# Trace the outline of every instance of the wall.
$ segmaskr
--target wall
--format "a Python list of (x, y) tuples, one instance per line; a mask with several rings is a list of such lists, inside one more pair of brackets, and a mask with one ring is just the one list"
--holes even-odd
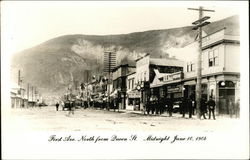
[[(135, 80), (136, 76), (136, 73), (135, 73), (133, 74), (132, 74), (128, 76), (127, 77), (127, 91), (130, 91), (136, 87), (135, 83), (136, 84)], [(129, 88), (129, 80), (132, 80), (130, 79), (134, 79), (134, 84), (134, 88)], [(131, 81), (130, 83), (132, 83)], [(132, 87), (132, 84), (131, 85)]]
[(148, 54), (146, 57), (145, 55), (145, 57), (141, 59), (136, 62), (136, 83), (137, 83), (142, 80), (144, 80), (144, 75), (146, 72), (146, 81), (150, 80), (149, 79), (149, 60), (150, 58)]
[[(225, 67), (225, 45), (223, 44), (221, 44), (207, 49), (202, 52), (202, 75), (215, 74), (213, 73), (222, 72)], [(218, 66), (213, 66), (209, 67), (209, 51), (212, 51), (216, 49), (218, 49), (218, 55), (219, 61)], [(187, 64), (190, 62), (186, 62), (184, 66), (184, 77), (187, 78), (191, 78), (196, 77), (197, 73), (197, 59), (194, 59), (193, 61), (195, 65), (195, 71), (189, 72), (187, 72)]]
[[(225, 71), (228, 72), (240, 72), (240, 45), (238, 44), (226, 44), (225, 47), (225, 53), (226, 51), (225, 60)], [(246, 54), (248, 54), (247, 52)]]

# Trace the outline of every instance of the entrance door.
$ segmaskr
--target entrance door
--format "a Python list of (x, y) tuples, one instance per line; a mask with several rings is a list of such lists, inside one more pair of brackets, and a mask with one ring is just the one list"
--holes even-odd
[(223, 82), (223, 81), (219, 83), (219, 114), (229, 114), (229, 100), (232, 100), (234, 103), (235, 97), (235, 88), (233, 82), (229, 81)]

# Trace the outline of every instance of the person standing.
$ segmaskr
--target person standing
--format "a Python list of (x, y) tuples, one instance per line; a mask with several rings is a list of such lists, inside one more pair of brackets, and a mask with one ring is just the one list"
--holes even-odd
[(169, 116), (172, 117), (173, 107), (173, 100), (171, 99), (169, 99), (168, 106), (169, 112)]
[(189, 97), (187, 100), (187, 106), (189, 114), (189, 118), (192, 118), (193, 110), (192, 101)]
[(207, 106), (205, 98), (203, 97), (201, 100), (201, 117), (200, 118), (203, 116), (204, 119), (207, 119), (205, 114), (207, 113)]
[(209, 100), (207, 103), (208, 108), (209, 112), (209, 120), (211, 117), (211, 113), (213, 114), (213, 118), (215, 121), (215, 112), (214, 114), (215, 108), (215, 104), (216, 106), (215, 102), (211, 96)]
[(69, 104), (69, 111), (68, 115), (73, 114), (74, 114), (74, 102), (72, 100)]
[(56, 106), (56, 111), (58, 111), (59, 107), (59, 103), (57, 101)]

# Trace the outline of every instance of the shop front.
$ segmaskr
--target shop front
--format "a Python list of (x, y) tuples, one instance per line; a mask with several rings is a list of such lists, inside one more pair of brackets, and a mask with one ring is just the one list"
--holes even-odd
[(176, 83), (178, 84), (168, 84), (166, 88), (167, 92), (166, 95), (167, 99), (171, 99), (173, 102), (180, 101), (183, 96), (183, 85), (180, 83)]
[(126, 110), (139, 110), (141, 109), (140, 104), (141, 92), (140, 92), (137, 90), (131, 90), (133, 91), (129, 91), (127, 94), (126, 105), (127, 103), (126, 108)]
[[(202, 80), (202, 86), (201, 90), (202, 96), (203, 97), (208, 101), (211, 96), (215, 101), (216, 103), (216, 114), (229, 114), (230, 112), (230, 105), (228, 104), (234, 103), (240, 98), (239, 91), (240, 82), (239, 81), (239, 76), (235, 75), (226, 75), (220, 74), (222, 75), (216, 75), (203, 77)], [(196, 94), (196, 80), (194, 79), (192, 80), (187, 80), (183, 83), (184, 87), (184, 97), (188, 98), (188, 97), (195, 100)]]

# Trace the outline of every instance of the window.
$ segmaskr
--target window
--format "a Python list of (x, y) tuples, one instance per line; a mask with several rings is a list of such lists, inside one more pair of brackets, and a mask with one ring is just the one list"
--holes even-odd
[(209, 51), (209, 67), (216, 66), (220, 65), (219, 64), (218, 51), (218, 49), (213, 50), (215, 51)]
[(132, 88), (131, 87), (131, 80), (129, 78), (128, 83), (128, 89)]
[(132, 89), (134, 89), (134, 77), (132, 80)]
[(144, 73), (144, 81), (146, 81), (146, 70)]
[(187, 64), (187, 72), (190, 72), (195, 71), (195, 64), (192, 62), (191, 62)]
[(188, 63), (187, 66), (187, 72), (190, 72), (190, 68), (189, 70), (190, 65)]

